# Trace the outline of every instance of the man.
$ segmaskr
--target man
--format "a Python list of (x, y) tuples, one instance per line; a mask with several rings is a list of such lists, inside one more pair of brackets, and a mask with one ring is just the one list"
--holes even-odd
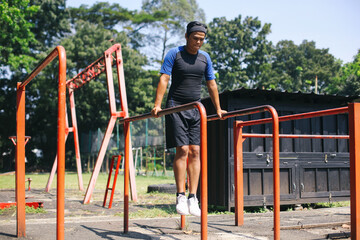
[[(171, 76), (172, 81), (167, 100), (166, 107), (168, 108), (196, 101), (200, 101), (201, 85), (201, 81), (205, 77), (206, 82), (209, 93), (219, 118), (227, 111), (222, 110), (220, 106), (219, 97), (211, 60), (209, 56), (206, 52), (200, 50), (205, 38), (208, 26), (196, 21), (188, 23), (185, 37), (187, 45), (174, 48), (167, 53), (160, 71), (161, 74), (157, 89), (154, 108), (152, 110), (152, 115), (156, 117), (161, 108), (161, 103)], [(200, 172), (200, 115), (197, 108), (172, 114), (166, 116), (166, 142), (167, 148), (176, 147), (176, 154), (173, 163), (173, 167), (177, 190), (177, 199), (176, 209), (179, 214), (184, 215), (191, 214), (195, 216), (200, 216), (201, 214), (196, 196)], [(189, 193), (188, 199), (185, 195), (185, 178), (187, 159), (188, 159)]]

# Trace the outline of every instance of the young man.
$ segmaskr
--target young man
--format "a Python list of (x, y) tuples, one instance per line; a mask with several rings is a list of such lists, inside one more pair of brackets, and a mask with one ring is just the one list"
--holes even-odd
[[(206, 52), (200, 50), (205, 38), (208, 26), (196, 21), (188, 23), (185, 37), (187, 45), (174, 48), (167, 53), (160, 71), (161, 74), (157, 89), (154, 108), (152, 110), (152, 115), (156, 116), (161, 109), (161, 103), (171, 76), (172, 81), (167, 99), (166, 108), (170, 108), (176, 106), (196, 101), (200, 101), (201, 85), (202, 79), (205, 77), (208, 90), (219, 117), (227, 111), (222, 110), (220, 106), (219, 97), (211, 60), (209, 56)], [(176, 154), (173, 163), (174, 174), (177, 188), (177, 199), (176, 209), (179, 214), (184, 215), (191, 214), (199, 217), (201, 214), (196, 196), (200, 172), (200, 115), (197, 108), (172, 114), (166, 116), (166, 142), (167, 148), (176, 147)], [(189, 191), (189, 195), (186, 199), (185, 192), (185, 177), (187, 161), (188, 158)]]

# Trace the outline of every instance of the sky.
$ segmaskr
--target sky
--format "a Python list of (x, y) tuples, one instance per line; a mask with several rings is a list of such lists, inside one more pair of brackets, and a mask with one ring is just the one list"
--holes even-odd
[[(316, 47), (322, 49), (328, 49), (331, 54), (345, 63), (353, 61), (355, 56), (360, 48), (360, 0), (246, 0), (197, 0), (198, 6), (204, 10), (206, 17), (206, 22), (209, 23), (213, 18), (220, 17), (225, 17), (230, 21), (241, 14), (243, 20), (247, 16), (258, 17), (262, 24), (267, 23), (271, 23), (271, 32), (267, 38), (275, 44), (281, 40), (291, 40), (298, 45), (304, 40), (313, 41), (316, 43)], [(90, 6), (97, 2), (106, 1), (110, 3), (117, 3), (121, 6), (130, 10), (141, 10), (142, 0), (67, 0), (67, 7), (79, 7), (82, 3)]]

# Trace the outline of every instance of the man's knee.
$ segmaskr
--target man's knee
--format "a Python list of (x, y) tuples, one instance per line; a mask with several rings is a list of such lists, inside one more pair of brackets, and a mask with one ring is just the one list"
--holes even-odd
[(198, 160), (200, 155), (200, 146), (196, 145), (190, 145), (189, 150), (188, 156), (190, 160), (191, 159)]
[(176, 148), (176, 157), (179, 158), (185, 158), (185, 160), (188, 156), (189, 150), (189, 146), (185, 145), (186, 146), (180, 146)]

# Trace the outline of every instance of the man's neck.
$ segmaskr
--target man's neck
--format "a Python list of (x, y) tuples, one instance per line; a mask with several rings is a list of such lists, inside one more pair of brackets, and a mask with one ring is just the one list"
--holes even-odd
[(185, 48), (186, 52), (192, 55), (197, 55), (198, 51), (190, 51), (189, 47), (186, 45), (185, 44)]

